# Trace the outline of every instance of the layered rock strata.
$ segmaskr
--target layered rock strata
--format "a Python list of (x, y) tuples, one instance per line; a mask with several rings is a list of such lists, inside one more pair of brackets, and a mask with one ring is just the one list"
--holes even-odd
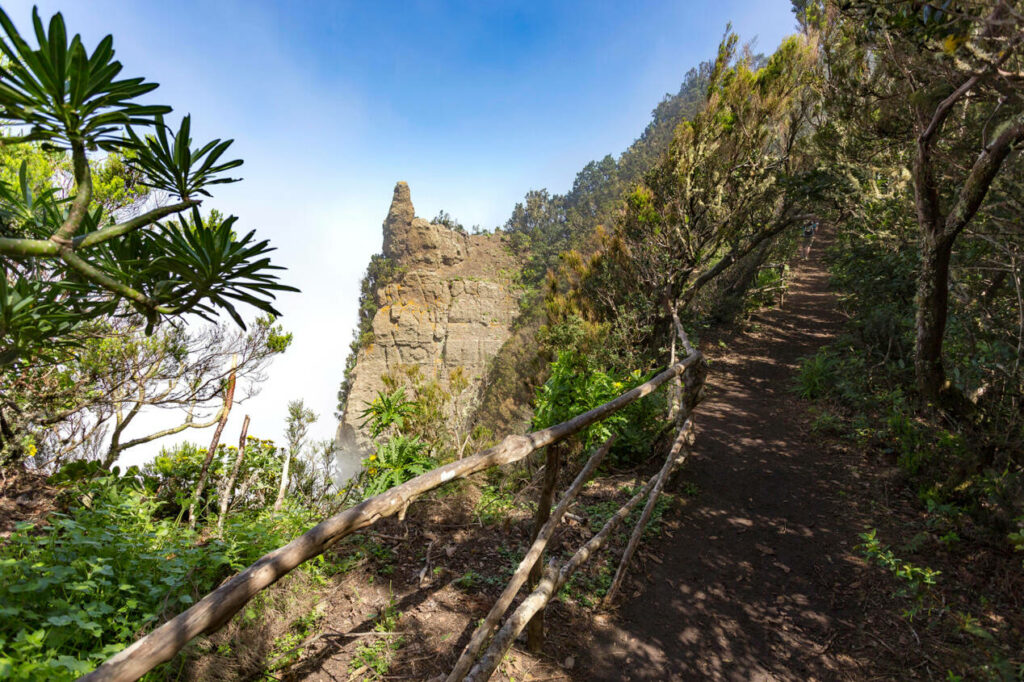
[(340, 470), (348, 470), (371, 449), (369, 439), (360, 426), (359, 412), (384, 388), (382, 377), (402, 371), (412, 365), (419, 366), (421, 375), (446, 385), (452, 372), (461, 367), (471, 386), (459, 401), (472, 400), (491, 360), (511, 333), (511, 327), (519, 311), (518, 292), (511, 284), (510, 277), (520, 266), (507, 247), (502, 233), (468, 235), (416, 217), (407, 183), (398, 182), (383, 229), (383, 254), (396, 265), (397, 277), (376, 292), (378, 308), (372, 324), (373, 340), (359, 350), (351, 379), (351, 387), (337, 434)]

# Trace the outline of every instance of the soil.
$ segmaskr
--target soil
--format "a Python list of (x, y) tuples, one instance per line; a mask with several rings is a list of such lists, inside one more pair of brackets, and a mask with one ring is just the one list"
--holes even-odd
[(0, 471), (0, 542), (7, 538), (20, 523), (30, 523), (36, 526), (43, 524), (48, 516), (55, 508), (56, 489), (48, 484), (45, 476), (14, 468), (9, 471)]

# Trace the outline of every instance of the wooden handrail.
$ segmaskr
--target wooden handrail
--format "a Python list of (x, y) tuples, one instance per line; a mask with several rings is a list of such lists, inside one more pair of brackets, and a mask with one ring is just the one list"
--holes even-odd
[[(600, 532), (582, 547), (559, 569), (556, 558), (551, 561), (533, 589), (494, 637), (483, 657), (479, 654), (485, 642), (510, 607), (515, 596), (523, 585), (526, 570), (538, 567), (543, 548), (578, 489), (591, 473), (609, 445), (609, 441), (591, 457), (565, 495), (562, 502), (538, 534), (536, 541), (487, 617), (478, 627), (445, 682), (484, 682), (490, 678), (517, 636), (527, 627), (532, 628), (548, 603), (577, 569), (601, 548), (613, 528), (623, 521), (632, 508), (646, 495), (647, 503), (633, 531), (606, 597), (606, 603), (610, 602), (623, 578), (669, 475), (687, 457), (682, 448), (690, 441), (693, 427), (693, 412), (703, 397), (705, 367), (683, 328), (674, 305), (666, 299), (666, 306), (673, 320), (679, 341), (690, 357), (699, 361), (686, 370), (687, 388), (680, 391), (677, 417), (683, 421), (662, 468), (643, 489), (615, 513)], [(543, 633), (542, 620), (537, 634), (539, 644)]]
[(306, 561), (317, 556), (341, 539), (356, 531), (403, 510), (417, 497), (452, 480), (465, 477), (492, 467), (519, 461), (538, 449), (573, 435), (654, 391), (666, 382), (702, 362), (703, 356), (694, 350), (690, 355), (646, 382), (602, 405), (560, 424), (522, 436), (508, 436), (498, 445), (473, 456), (447, 464), (408, 481), (325, 520), (286, 545), (270, 552), (186, 610), (113, 656), (92, 672), (79, 678), (79, 682), (131, 682), (176, 655), (193, 638), (221, 627), (254, 596)]

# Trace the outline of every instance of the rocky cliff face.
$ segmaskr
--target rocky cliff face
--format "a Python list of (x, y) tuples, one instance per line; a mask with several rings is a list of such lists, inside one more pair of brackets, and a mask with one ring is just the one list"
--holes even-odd
[[(391, 206), (383, 225), (383, 254), (397, 266), (397, 277), (376, 292), (379, 307), (372, 324), (373, 341), (360, 349), (352, 375), (351, 387), (337, 434), (340, 470), (347, 470), (369, 450), (369, 440), (359, 427), (359, 414), (384, 386), (382, 376), (402, 371), (411, 365), (419, 366), (421, 374), (447, 384), (450, 374), (459, 367), (470, 381), (468, 392), (476, 392), (489, 362), (511, 333), (511, 326), (519, 311), (517, 290), (510, 286), (509, 276), (520, 267), (505, 245), (503, 234), (467, 235), (416, 217), (406, 182), (397, 183)], [(473, 396), (461, 396), (463, 402)]]

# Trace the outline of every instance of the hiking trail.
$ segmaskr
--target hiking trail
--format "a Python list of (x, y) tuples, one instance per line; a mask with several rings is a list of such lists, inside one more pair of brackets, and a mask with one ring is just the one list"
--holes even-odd
[(641, 577), (626, 585), (617, 615), (598, 619), (571, 676), (580, 680), (799, 680), (870, 679), (893, 665), (877, 663), (878, 655), (892, 656), (859, 627), (858, 582), (864, 563), (851, 553), (866, 522), (849, 489), (861, 485), (852, 456), (811, 433), (806, 405), (792, 393), (799, 362), (833, 339), (843, 321), (820, 258), (828, 236), (819, 234), (809, 260), (794, 260), (795, 273), (783, 305), (754, 316), (750, 331), (725, 340), (724, 347), (706, 349), (710, 359), (708, 397), (700, 407), (695, 449), (673, 483), (676, 493), (683, 486), (698, 491), (647, 550), (657, 557), (635, 572)]

